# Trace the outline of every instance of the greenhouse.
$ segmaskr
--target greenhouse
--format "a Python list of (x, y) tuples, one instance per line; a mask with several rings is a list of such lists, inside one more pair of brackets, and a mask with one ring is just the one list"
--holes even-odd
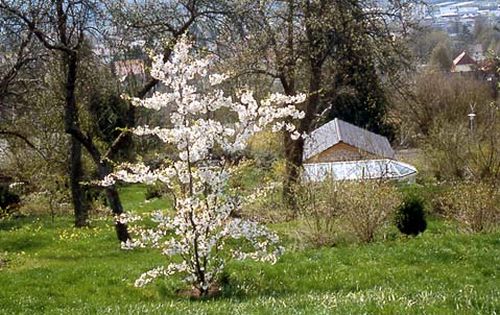
[(336, 118), (318, 128), (305, 137), (303, 158), (304, 164), (304, 178), (309, 181), (321, 181), (329, 177), (335, 180), (389, 179), (412, 181), (418, 171), (411, 165), (395, 160), (395, 154), (387, 138)]
[(352, 180), (375, 179), (390, 179), (397, 180), (412, 181), (417, 173), (417, 170), (412, 166), (408, 164), (394, 160), (388, 159), (379, 159), (377, 160), (366, 160), (348, 161), (306, 164), (304, 166), (304, 178), (309, 181), (321, 181), (328, 178), (335, 180)]

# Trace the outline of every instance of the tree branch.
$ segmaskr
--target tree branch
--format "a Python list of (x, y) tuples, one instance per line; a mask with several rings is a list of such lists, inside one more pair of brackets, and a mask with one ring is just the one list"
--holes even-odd
[(47, 158), (44, 153), (40, 150), (25, 136), (17, 131), (3, 130), (0, 129), (0, 135), (4, 135), (11, 136), (21, 139), (24, 143), (34, 150), (45, 160), (47, 160)]
[(6, 3), (4, 0), (0, 0), (0, 9), (17, 17), (23, 21), (31, 32), (34, 34), (47, 49), (56, 50), (62, 51), (71, 54), (75, 52), (68, 47), (63, 45), (57, 45), (50, 42), (47, 35), (43, 31), (39, 29), (34, 21), (29, 19), (23, 12), (8, 5)]

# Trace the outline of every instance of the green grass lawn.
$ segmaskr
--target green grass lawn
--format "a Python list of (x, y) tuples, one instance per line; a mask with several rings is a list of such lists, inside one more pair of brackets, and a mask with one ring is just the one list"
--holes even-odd
[[(280, 314), (500, 314), (500, 233), (469, 235), (456, 233), (454, 228), (435, 220), (430, 222), (428, 231), (414, 239), (399, 238), (367, 245), (342, 245), (332, 248), (287, 251), (276, 265), (267, 265), (248, 261), (230, 263), (226, 271), (229, 281), (221, 296), (213, 300), (194, 301), (179, 297), (174, 292), (182, 286), (179, 278), (161, 280), (146, 288), (133, 288), (133, 282), (141, 273), (163, 262), (163, 257), (151, 250), (121, 251), (109, 222), (95, 221), (90, 229), (71, 229), (72, 217), (59, 217), (53, 222), (48, 218), (25, 218), (0, 222), (0, 314)], [(143, 190), (125, 189), (122, 195), (126, 208), (148, 211), (163, 207), (168, 202), (160, 200), (143, 203)], [(291, 248), (299, 248), (289, 239), (284, 242)], [(282, 226), (277, 226), (280, 231), (287, 230)]]

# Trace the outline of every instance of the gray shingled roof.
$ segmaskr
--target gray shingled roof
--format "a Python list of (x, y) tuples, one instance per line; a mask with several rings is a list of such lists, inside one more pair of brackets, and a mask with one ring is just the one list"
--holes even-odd
[(394, 158), (394, 152), (387, 138), (356, 126), (336, 118), (313, 131), (305, 137), (303, 160), (306, 160), (316, 155), (341, 142), (345, 143), (364, 151), (381, 157), (390, 158)]

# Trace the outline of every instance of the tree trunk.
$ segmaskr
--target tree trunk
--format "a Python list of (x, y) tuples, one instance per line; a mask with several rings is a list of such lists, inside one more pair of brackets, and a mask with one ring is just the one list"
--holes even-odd
[[(106, 195), (110, 206), (114, 215), (119, 215), (123, 213), (123, 208), (119, 196), (118, 192), (114, 186), (106, 188)], [(131, 238), (128, 232), (127, 224), (123, 224), (117, 221), (115, 224), (115, 229), (119, 242), (125, 242)]]
[[(94, 144), (91, 138), (82, 133), (80, 129), (74, 128), (68, 131), (78, 140), (80, 144), (84, 145), (98, 169), (99, 179), (102, 180), (113, 171), (112, 165), (102, 157), (98, 149)], [(113, 214), (117, 216), (124, 212), (118, 192), (115, 186), (105, 187), (107, 200)], [(115, 226), (116, 233), (119, 241), (124, 242), (131, 238), (128, 232), (127, 225), (116, 221)]]
[(73, 137), (71, 137), (70, 154), (70, 187), (74, 210), (75, 222), (75, 227), (82, 227), (88, 225), (88, 210), (89, 208), (87, 200), (85, 197), (85, 192), (83, 188), (80, 183), (82, 181), (83, 173), (81, 154), (82, 151), (80, 142)]
[(297, 199), (296, 201), (295, 190), (297, 184), (300, 180), (300, 170), (302, 163), (303, 141), (302, 137), (297, 140), (292, 140), (289, 134), (285, 132), (284, 137), (284, 147), (286, 163), (285, 166), (285, 175), (283, 187), (283, 199), (287, 208), (296, 211), (298, 210)]
[[(112, 173), (113, 169), (112, 165), (104, 158), (102, 156), (99, 150), (95, 145), (90, 137), (83, 134), (81, 130), (77, 128), (74, 128), (69, 131), (87, 150), (98, 169), (98, 175), (100, 180), (104, 179), (108, 175)], [(113, 214), (117, 216), (124, 212), (118, 193), (115, 186), (105, 187), (107, 199)], [(127, 225), (121, 223), (117, 221), (115, 224), (116, 233), (119, 241), (123, 242), (131, 239), (127, 229)]]
[[(120, 199), (119, 194), (115, 186), (110, 186), (105, 188), (108, 203), (112, 211), (113, 215), (118, 216), (124, 212), (122, 204)], [(115, 229), (117, 237), (120, 242), (125, 242), (131, 239), (130, 234), (129, 236), (127, 225), (116, 221), (115, 224)], [(98, 165), (99, 169), (99, 175), (102, 180), (113, 171), (108, 164), (104, 161), (100, 161)]]
[[(89, 206), (86, 199), (84, 190), (80, 183), (83, 178), (82, 155), (82, 146), (84, 146), (94, 161), (98, 169), (100, 180), (112, 172), (112, 167), (102, 157), (98, 149), (94, 144), (91, 138), (83, 133), (80, 128), (76, 103), (75, 91), (78, 65), (78, 56), (76, 52), (63, 52), (63, 60), (66, 67), (67, 75), (65, 90), (66, 92), (65, 117), (65, 130), (71, 136), (70, 159), (70, 174), (71, 190), (75, 214), (75, 226), (79, 227), (88, 225)], [(106, 187), (106, 195), (110, 206), (114, 215), (119, 215), (123, 213), (123, 209), (116, 187)], [(127, 241), (130, 237), (126, 225), (116, 221), (115, 226), (118, 239), (122, 242)]]
[[(303, 161), (304, 139), (300, 138), (296, 140), (292, 140), (288, 134), (285, 134), (284, 140), (286, 165), (285, 170), (285, 179), (283, 189), (283, 198), (287, 207), (297, 212), (298, 206), (294, 190), (296, 185), (300, 182), (300, 172)], [(301, 134), (309, 133), (312, 127), (315, 113), (316, 113), (320, 100), (320, 92), (322, 70), (321, 63), (311, 61), (309, 85), (309, 96), (304, 108), (305, 116), (299, 123), (298, 130)]]
[[(316, 19), (310, 11), (314, 9), (309, 1), (304, 1), (303, 6), (305, 21), (306, 34), (308, 45), (307, 59), (309, 64), (309, 76), (308, 99), (305, 105), (302, 109), (305, 113), (305, 117), (298, 123), (298, 131), (302, 134), (309, 133), (313, 125), (314, 117), (319, 107), (322, 71), (322, 67), (324, 60), (321, 49), (317, 31)], [(288, 207), (296, 211), (298, 210), (296, 197), (294, 191), (294, 187), (300, 180), (300, 171), (303, 161), (304, 140), (300, 138), (294, 141), (285, 135), (284, 145), (285, 145), (286, 170), (283, 192), (283, 197)], [(289, 37), (288, 46), (289, 51), (293, 51), (293, 30), (293, 1), (289, 1), (289, 19), (288, 23), (289, 31)], [(285, 84), (294, 81), (289, 79), (288, 81), (281, 79), (286, 95), (295, 95), (295, 87)], [(288, 69), (291, 78), (294, 78), (295, 63), (292, 67)], [(319, 12), (323, 11), (320, 7)], [(294, 89), (289, 91), (286, 89)]]
[[(296, 184), (298, 183), (300, 174), (300, 167), (302, 163), (303, 139), (293, 140), (290, 137), (289, 133), (284, 133), (284, 139), (283, 139), (285, 159), (285, 176), (283, 184), (282, 198), (287, 208), (296, 211), (298, 210), (295, 192)], [(294, 27), (295, 1), (289, 0), (288, 3), (287, 26), (287, 40), (286, 44), (287, 52), (285, 58), (285, 73), (282, 73), (281, 78), (281, 82), (285, 92), (285, 94), (291, 96), (296, 95), (295, 86), (295, 77), (296, 63), (294, 42), (295, 38), (294, 33)]]
[(85, 197), (85, 193), (84, 188), (80, 184), (83, 178), (82, 151), (82, 145), (79, 141), (70, 131), (75, 128), (79, 128), (75, 91), (77, 75), (78, 59), (76, 53), (63, 52), (63, 60), (66, 72), (65, 93), (65, 116), (64, 114), (66, 132), (71, 135), (70, 154), (70, 185), (75, 217), (75, 227), (87, 226), (88, 222), (89, 205)]

